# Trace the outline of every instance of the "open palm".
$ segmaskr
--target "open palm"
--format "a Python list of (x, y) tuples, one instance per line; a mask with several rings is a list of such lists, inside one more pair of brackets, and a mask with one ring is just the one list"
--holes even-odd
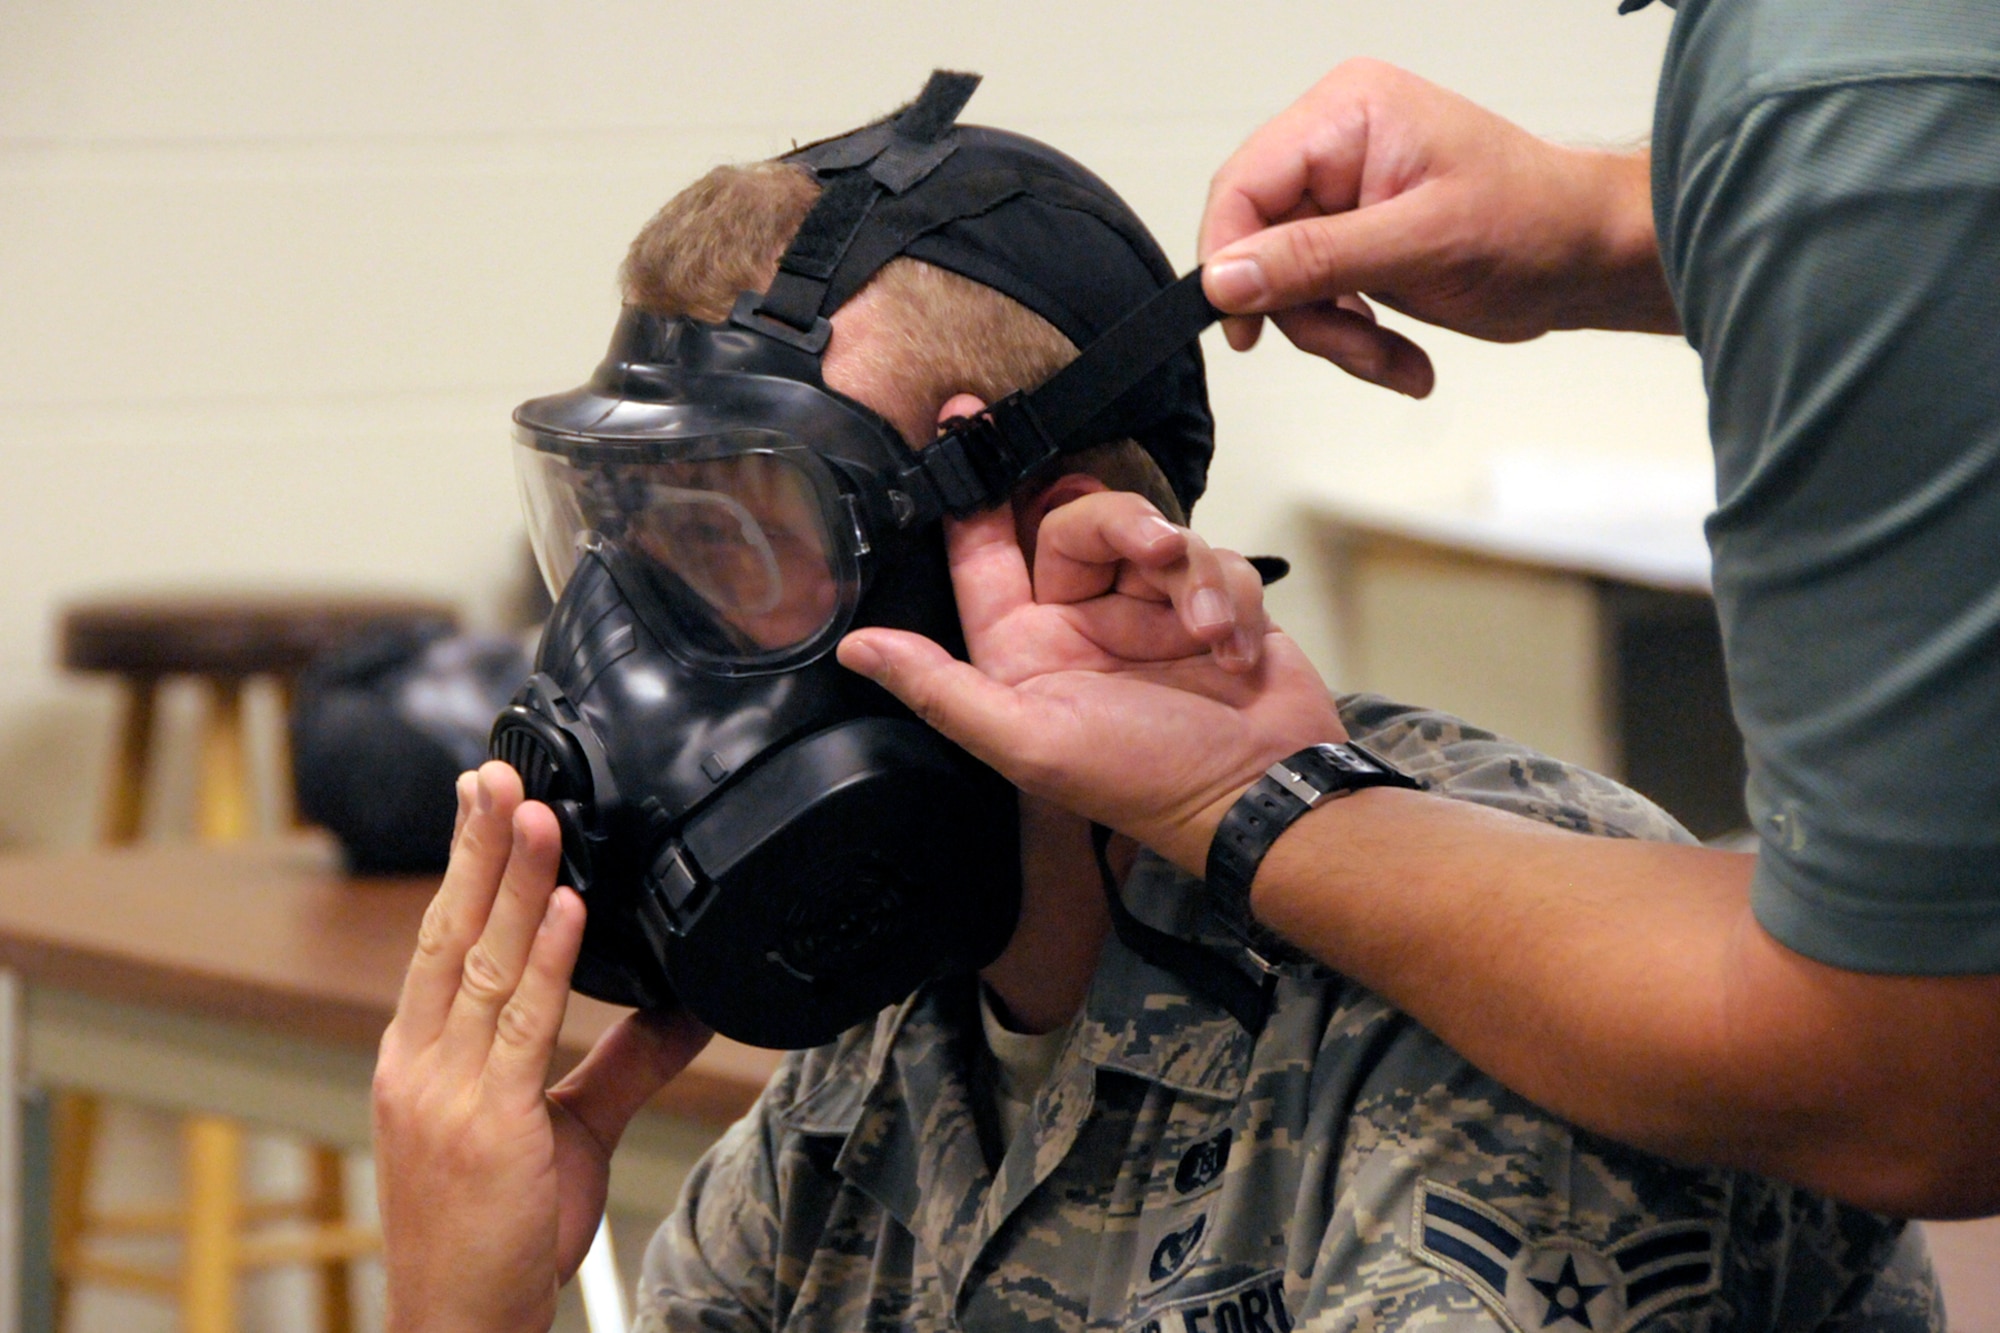
[(1185, 625), (1173, 577), (1112, 556), (1053, 538), (1097, 525), (1100, 515), (1081, 502), (1053, 512), (1042, 529), (1032, 578), (1010, 514), (996, 510), (947, 528), (953, 580), (972, 664), (960, 663), (920, 635), (881, 629), (858, 630), (841, 645), (841, 661), (895, 692), (919, 716), (1029, 792), (1127, 834), (1198, 874), (1216, 824), (1235, 796), (1272, 762), (1310, 743), (1345, 738), (1325, 684), (1287, 636), (1266, 626), (1257, 663), (1248, 670), (1230, 670)]

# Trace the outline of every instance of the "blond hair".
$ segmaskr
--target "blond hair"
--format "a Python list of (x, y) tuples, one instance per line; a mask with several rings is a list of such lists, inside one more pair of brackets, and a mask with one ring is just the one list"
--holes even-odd
[[(914, 448), (926, 442), (938, 410), (955, 393), (970, 393), (991, 404), (1015, 391), (1036, 387), (1077, 355), (1077, 347), (1048, 321), (999, 291), (919, 260), (900, 256), (882, 267), (863, 289), (873, 298), (876, 319), (868, 354), (891, 401), (869, 404), (896, 424)], [(766, 290), (784, 251), (821, 191), (803, 167), (772, 161), (717, 167), (670, 200), (634, 238), (621, 272), (625, 301), (653, 312), (719, 322), (727, 318), (739, 292)], [(1066, 456), (1060, 466), (1096, 476), (1112, 488), (1140, 493), (1178, 522), (1184, 514), (1159, 466), (1134, 440), (1119, 440)]]

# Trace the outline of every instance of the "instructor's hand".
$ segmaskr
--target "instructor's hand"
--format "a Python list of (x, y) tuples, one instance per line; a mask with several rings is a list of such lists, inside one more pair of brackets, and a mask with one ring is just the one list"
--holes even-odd
[(631, 1116), (700, 1050), (710, 1034), (687, 1015), (629, 1017), (608, 1032), (583, 1062), (554, 1088), (544, 1092), (582, 934), (585, 909), (574, 891), (555, 886), (561, 838), (551, 811), (524, 799), (516, 772), (497, 761), (459, 779), (460, 814), (447, 874), (424, 919), (395, 1016), (381, 1041), (373, 1095), (379, 1196), (387, 1251), (388, 1327), (396, 1333), (496, 1333), (550, 1328), (558, 1286), (581, 1263), (604, 1207), (610, 1156)]
[[(1647, 155), (1570, 149), (1545, 141), (1464, 99), (1391, 65), (1360, 59), (1339, 66), (1297, 102), (1255, 133), (1220, 169), (1212, 181), (1199, 239), (1207, 294), (1220, 309), (1238, 316), (1269, 315), (1295, 344), (1368, 381), (1421, 398), (1435, 382), (1429, 356), (1408, 338), (1378, 326), (1365, 296), (1432, 324), (1493, 341), (1522, 341), (1559, 328), (1599, 328), (1674, 332), (1679, 328), (1659, 262), (1652, 223)], [(1227, 324), (1231, 345), (1243, 351), (1257, 340), (1258, 319), (1238, 318)]]
[[(1063, 535), (1067, 554), (1051, 558), (1051, 526), (1072, 506), (1064, 506), (1044, 523), (1032, 580), (1011, 515), (1000, 509), (946, 527), (954, 586), (972, 664), (959, 662), (921, 635), (879, 628), (856, 630), (839, 645), (840, 662), (890, 690), (929, 724), (999, 771), (1022, 790), (1124, 833), (1199, 874), (1216, 826), (1234, 799), (1272, 762), (1308, 744), (1346, 737), (1331, 697), (1297, 646), (1276, 629), (1264, 628), (1255, 667), (1231, 670), (1178, 626), (1175, 606), (1142, 586), (1118, 589), (1135, 575), (1107, 544), (1100, 562), (1083, 558), (1093, 537), (1075, 530)], [(1045, 582), (1055, 596), (1081, 593), (1093, 586), (1082, 568), (1096, 562), (1103, 591), (1076, 602), (1036, 599)], [(1087, 507), (1066, 520), (1086, 525), (1117, 516)], [(1053, 578), (1052, 558), (1073, 564)]]

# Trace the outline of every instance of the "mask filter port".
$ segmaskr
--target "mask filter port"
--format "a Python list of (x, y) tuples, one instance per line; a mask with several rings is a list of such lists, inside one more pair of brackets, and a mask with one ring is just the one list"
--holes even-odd
[(516, 702), (503, 711), (496, 722), (488, 744), (490, 756), (510, 764), (521, 777), (525, 798), (546, 803), (556, 815), (563, 841), (563, 879), (580, 893), (588, 897), (592, 866), (586, 822), (592, 805), (593, 787), (588, 762), (578, 741), (558, 723), (532, 708)]

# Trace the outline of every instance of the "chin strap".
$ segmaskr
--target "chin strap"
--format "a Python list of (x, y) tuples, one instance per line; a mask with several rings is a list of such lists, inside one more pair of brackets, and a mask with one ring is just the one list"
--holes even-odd
[(1122, 944), (1147, 963), (1178, 976), (1191, 990), (1227, 1011), (1253, 1039), (1261, 1034), (1273, 1005), (1276, 977), (1267, 973), (1260, 982), (1252, 980), (1218, 952), (1153, 927), (1137, 917), (1124, 904), (1107, 853), (1112, 830), (1093, 823), (1090, 835), (1114, 929)]

